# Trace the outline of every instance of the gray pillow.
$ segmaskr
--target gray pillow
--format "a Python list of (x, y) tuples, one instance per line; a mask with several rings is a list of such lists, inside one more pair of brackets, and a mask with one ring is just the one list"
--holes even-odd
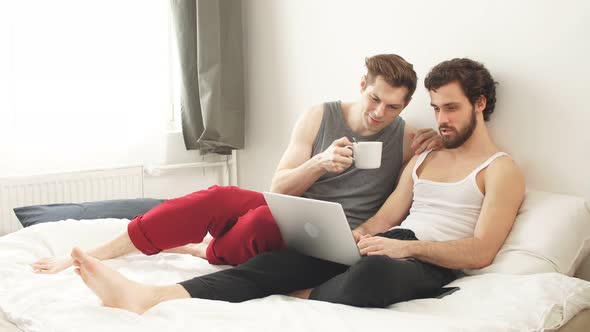
[(126, 199), (110, 200), (81, 203), (74, 203), (38, 205), (14, 208), (14, 212), (23, 226), (26, 227), (40, 223), (51, 222), (68, 219), (82, 220), (83, 219), (99, 219), (103, 218), (132, 219), (137, 215), (145, 213), (166, 200), (147, 198), (141, 199)]

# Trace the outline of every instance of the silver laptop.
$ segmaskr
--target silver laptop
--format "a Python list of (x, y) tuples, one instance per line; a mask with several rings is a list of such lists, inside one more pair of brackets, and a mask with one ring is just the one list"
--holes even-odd
[(341, 205), (337, 203), (279, 194), (264, 192), (264, 197), (277, 224), (287, 246), (309, 256), (348, 265), (352, 265), (359, 260), (361, 256), (353, 236), (343, 209)]

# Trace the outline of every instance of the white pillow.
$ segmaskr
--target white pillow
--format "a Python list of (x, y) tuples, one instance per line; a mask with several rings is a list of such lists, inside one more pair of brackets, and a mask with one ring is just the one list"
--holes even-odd
[(526, 194), (525, 199), (516, 218), (514, 225), (507, 239), (496, 256), (492, 264), (484, 268), (475, 270), (463, 270), (468, 274), (496, 273), (523, 274), (550, 272), (559, 272), (572, 277), (577, 268), (590, 250), (590, 212), (584, 199), (580, 197), (547, 192), (530, 190)]

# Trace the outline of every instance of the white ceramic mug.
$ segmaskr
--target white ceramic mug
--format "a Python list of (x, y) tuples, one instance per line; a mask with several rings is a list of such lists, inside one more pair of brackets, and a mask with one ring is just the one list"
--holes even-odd
[(359, 169), (373, 169), (381, 167), (382, 147), (382, 142), (377, 142), (373, 141), (371, 142), (357, 142), (353, 143), (352, 147), (354, 162), (355, 167)]

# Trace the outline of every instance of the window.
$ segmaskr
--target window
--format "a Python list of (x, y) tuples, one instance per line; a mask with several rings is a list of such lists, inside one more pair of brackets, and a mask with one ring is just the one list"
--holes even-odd
[[(173, 84), (179, 75), (172, 70), (176, 64), (174, 45), (175, 41), (170, 20), (169, 1), (119, 0), (85, 1), (73, 0), (31, 1), (7, 0), (0, 2), (0, 120), (0, 154), (10, 152), (12, 168), (18, 168), (33, 162), (55, 164), (84, 159), (95, 160), (98, 152), (103, 164), (124, 164), (148, 162), (157, 151), (166, 130), (179, 130), (178, 92)], [(84, 167), (77, 164), (71, 168)], [(36, 160), (31, 159), (32, 151)]]

